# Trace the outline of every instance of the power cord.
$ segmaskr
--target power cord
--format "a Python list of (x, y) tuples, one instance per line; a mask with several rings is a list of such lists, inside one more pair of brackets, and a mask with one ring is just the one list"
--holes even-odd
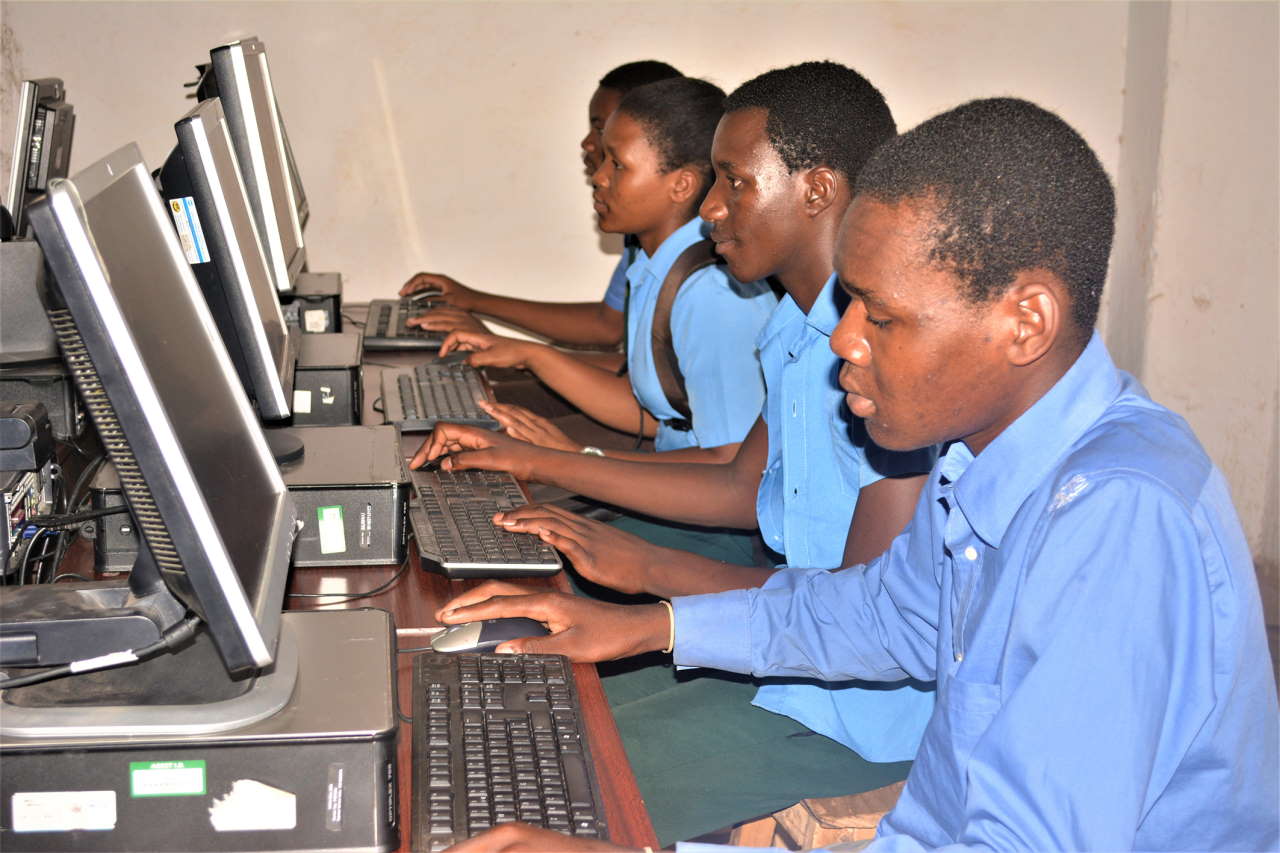
[(12, 689), (49, 681), (69, 675), (98, 670), (115, 668), (140, 662), (172, 649), (189, 639), (193, 635), (201, 620), (197, 615), (191, 615), (165, 632), (157, 641), (141, 648), (125, 650), (57, 666), (27, 675), (8, 678), (0, 680), (0, 690)]
[(393, 587), (402, 577), (408, 568), (409, 562), (408, 555), (392, 577), (384, 583), (370, 590), (353, 593), (288, 593), (287, 597), (292, 598), (309, 599), (326, 598), (335, 599), (334, 603), (353, 600), (375, 596)]

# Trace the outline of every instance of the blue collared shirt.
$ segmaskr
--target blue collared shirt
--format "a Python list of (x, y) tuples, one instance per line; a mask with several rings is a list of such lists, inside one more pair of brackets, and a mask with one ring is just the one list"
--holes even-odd
[(786, 571), (791, 581), (779, 587), (676, 599), (676, 662), (761, 675), (937, 679), (937, 703), (900, 802), (881, 824), (875, 849), (910, 850), (948, 845), (1033, 850), (1272, 850), (1280, 843), (1277, 821), (1277, 704), (1253, 564), (1224, 481), (1182, 419), (1151, 401), (1137, 382), (1117, 370), (1097, 335), (1058, 383), (976, 457), (958, 442), (938, 461), (912, 523), (884, 555), (862, 569), (835, 573)]
[[(709, 266), (690, 275), (678, 293), (671, 313), (672, 342), (685, 382), (694, 429), (685, 432), (659, 424), (654, 449), (664, 451), (696, 446), (713, 447), (742, 441), (762, 408), (763, 382), (754, 341), (777, 303), (766, 282), (739, 283), (720, 266)], [(654, 367), (652, 349), (652, 323), (658, 294), (670, 268), (687, 247), (704, 238), (702, 219), (694, 218), (668, 237), (651, 258), (641, 249), (626, 274), (630, 283), (627, 360), (632, 390), (645, 409), (662, 421), (681, 417), (667, 402)]]
[(632, 250), (625, 247), (612, 273), (602, 301), (605, 305), (619, 312), (624, 312), (627, 295), (627, 270), (632, 262)]
[[(861, 489), (887, 476), (930, 471), (934, 457), (932, 449), (908, 453), (885, 452), (867, 438), (861, 419), (851, 416), (835, 378), (841, 361), (830, 349), (830, 336), (847, 301), (832, 275), (806, 315), (789, 295), (783, 297), (759, 339), (758, 348), (766, 386), (764, 417), (768, 432), (768, 460), (757, 495), (757, 517), (764, 542), (786, 558), (787, 565), (831, 569), (840, 565), (852, 515)], [(762, 686), (753, 704), (791, 717), (875, 762), (912, 759), (933, 706), (933, 693), (911, 684), (888, 690), (882, 685), (787, 683)]]

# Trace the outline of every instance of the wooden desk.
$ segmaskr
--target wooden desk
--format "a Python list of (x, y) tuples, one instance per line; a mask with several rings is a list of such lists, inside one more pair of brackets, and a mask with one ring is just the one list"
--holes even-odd
[[(601, 789), (612, 842), (632, 847), (659, 847), (593, 664), (574, 664), (574, 673), (580, 694), (584, 719)], [(325, 599), (289, 598), (286, 609), (336, 609), (356, 607), (379, 607), (391, 611), (396, 622), (398, 645), (402, 651), (426, 646), (431, 635), (417, 632), (439, 625), (432, 615), (437, 606), (479, 582), (454, 580), (420, 569), (415, 544), (410, 542), (408, 564), (404, 574), (391, 588), (375, 596), (324, 603)], [(291, 570), (289, 593), (330, 593), (347, 594), (376, 588), (393, 578), (399, 566)], [(366, 353), (364, 372), (364, 423), (381, 424), (383, 418), (372, 408), (379, 391), (382, 366), (409, 366), (422, 357), (395, 353)], [(411, 762), (410, 725), (402, 723), (398, 745), (401, 851), (410, 850)], [(411, 694), (412, 653), (399, 653), (396, 668), (400, 707), (407, 712)], [(533, 588), (568, 588), (566, 580), (560, 575), (552, 578), (531, 578), (518, 580)], [(401, 445), (407, 457), (417, 450), (425, 434), (404, 435)]]

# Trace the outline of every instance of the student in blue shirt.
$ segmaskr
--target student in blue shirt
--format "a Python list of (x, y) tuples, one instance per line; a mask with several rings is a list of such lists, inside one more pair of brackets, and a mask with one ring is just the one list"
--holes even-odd
[[(496, 295), (473, 289), (444, 274), (424, 272), (412, 276), (399, 290), (402, 297), (426, 289), (440, 291), (441, 296), (435, 298), (447, 305), (426, 312), (410, 323), (439, 331), (462, 329), (487, 331), (469, 312), (483, 314), (565, 344), (615, 347), (621, 343), (625, 329), (623, 320), (626, 294), (626, 270), (632, 259), (629, 251), (623, 253), (611, 276), (606, 292), (599, 302), (583, 303), (546, 302)], [(668, 63), (652, 60), (643, 60), (619, 65), (602, 77), (588, 104), (589, 128), (580, 145), (587, 176), (594, 174), (602, 159), (601, 133), (605, 123), (628, 92), (643, 85), (683, 75)], [(610, 359), (614, 367), (621, 363), (619, 355)]]
[[(432, 444), (437, 450), (488, 447), (493, 450), (456, 454), (453, 465), (514, 466), (522, 477), (554, 483), (598, 499), (675, 521), (759, 527), (765, 542), (791, 565), (832, 569), (876, 557), (905, 525), (933, 459), (931, 452), (887, 453), (868, 440), (861, 423), (843, 404), (829, 339), (846, 299), (834, 282), (832, 258), (838, 227), (851, 197), (851, 180), (877, 146), (894, 136), (893, 116), (880, 93), (859, 73), (835, 63), (813, 62), (768, 72), (744, 84), (729, 97), (711, 149), (717, 180), (700, 209), (731, 272), (737, 279), (774, 277), (787, 292), (757, 341), (766, 387), (765, 408), (735, 458), (721, 464), (639, 464), (531, 449), (486, 432), (442, 426)], [(691, 837), (816, 796), (856, 793), (904, 778), (932, 706), (932, 693), (918, 686), (769, 684), (705, 673), (678, 679), (665, 662), (606, 675), (605, 688), (660, 842)], [(733, 565), (670, 547), (657, 547), (553, 507), (536, 506), (503, 517), (515, 529), (538, 533), (568, 554), (577, 572), (606, 587), (666, 597), (760, 585), (774, 569)]]
[[(1274, 850), (1280, 842), (1277, 814), (1277, 706), (1254, 568), (1224, 480), (1182, 419), (1150, 400), (1138, 382), (1115, 367), (1094, 327), (1114, 226), (1114, 195), (1106, 174), (1085, 141), (1059, 118), (1025, 101), (1003, 98), (972, 102), (932, 119), (880, 149), (860, 175), (835, 258), (841, 285), (853, 299), (832, 339), (849, 405), (879, 445), (900, 449), (947, 442), (909, 526), (881, 558), (843, 572), (785, 570), (771, 586), (627, 607), (556, 594), (511, 596), (512, 586), (494, 583), (466, 595), (472, 606), (445, 605), (443, 623), (522, 614), (549, 624), (552, 635), (509, 642), (503, 651), (565, 652), (577, 660), (604, 660), (674, 647), (675, 663), (767, 675), (937, 679), (938, 700), (900, 801), (882, 822), (870, 849), (1187, 850)], [(467, 849), (611, 849), (511, 824), (457, 847)]]
[(689, 274), (676, 296), (669, 323), (676, 358), (687, 392), (692, 424), (684, 424), (659, 385), (650, 341), (654, 304), (666, 273), (684, 249), (703, 238), (696, 211), (711, 182), (710, 141), (722, 111), (723, 91), (704, 81), (677, 77), (630, 91), (606, 123), (603, 135), (605, 158), (592, 177), (595, 205), (601, 230), (634, 235), (640, 248), (629, 272), (627, 376), (590, 365), (548, 345), (473, 332), (453, 332), (441, 348), (442, 356), (456, 350), (471, 351), (471, 365), (526, 368), (582, 412), (611, 428), (653, 434), (658, 452), (692, 447), (715, 448), (718, 454), (731, 458), (759, 410), (764, 388), (754, 356), (754, 341), (777, 301), (765, 282), (740, 283), (715, 264)]

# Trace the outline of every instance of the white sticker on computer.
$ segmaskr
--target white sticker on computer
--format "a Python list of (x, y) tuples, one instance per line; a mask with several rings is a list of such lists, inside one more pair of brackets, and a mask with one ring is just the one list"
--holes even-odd
[(294, 793), (274, 787), (252, 779), (241, 779), (234, 782), (230, 791), (224, 795), (215, 799), (209, 809), (209, 817), (212, 827), (219, 832), (278, 830), (291, 830), (297, 827), (297, 797)]
[(206, 762), (202, 760), (174, 760), (170, 761), (154, 761), (130, 762), (130, 792), (132, 797), (198, 796), (206, 794)]
[(169, 205), (183, 251), (189, 264), (193, 265), (208, 262), (210, 258), (207, 245), (196, 208), (192, 197), (181, 197), (170, 200)]
[(308, 309), (303, 312), (303, 326), (305, 331), (309, 333), (323, 333), (327, 331), (328, 327), (328, 313), (323, 309)]
[(88, 830), (114, 830), (117, 819), (116, 794), (113, 790), (99, 791), (50, 791), (13, 793), (11, 800), (11, 819), (13, 831), (17, 833)]
[(343, 523), (343, 508), (339, 505), (317, 507), (317, 518), (320, 550), (322, 554), (342, 553), (346, 551), (345, 534)]
[(309, 414), (312, 410), (312, 391), (304, 389), (295, 389), (293, 393), (293, 405), (292, 409), (294, 414)]

